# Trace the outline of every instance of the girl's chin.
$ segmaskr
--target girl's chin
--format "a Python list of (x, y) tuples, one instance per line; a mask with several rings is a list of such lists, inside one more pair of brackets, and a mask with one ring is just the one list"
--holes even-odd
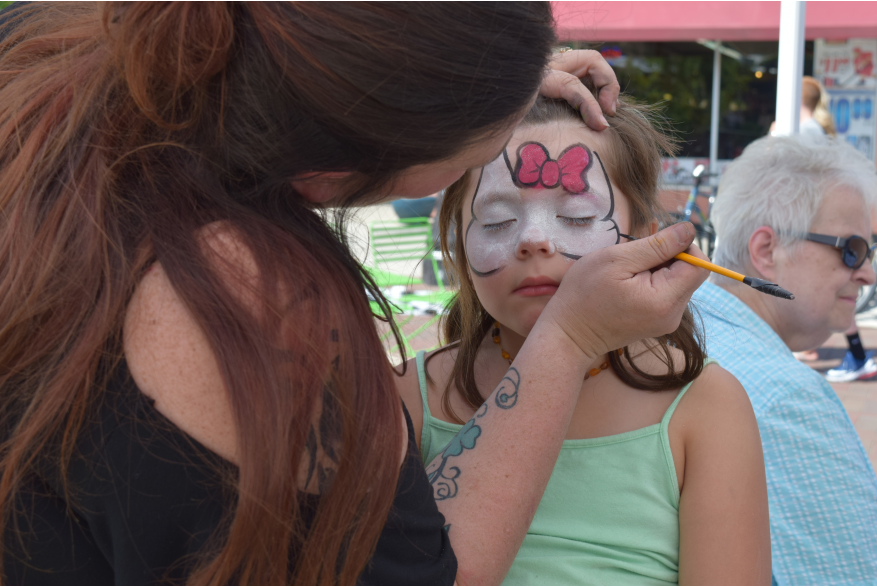
[(526, 317), (523, 321), (519, 319), (515, 321), (519, 324), (516, 325), (515, 331), (525, 338), (528, 336), (534, 327), (538, 319), (538, 315), (534, 317)]
[(515, 305), (511, 307), (505, 307), (504, 312), (492, 313), (490, 314), (505, 327), (509, 328), (521, 336), (526, 338), (534, 327), (548, 302), (548, 298), (543, 298), (543, 302), (539, 303), (531, 298), (525, 306)]

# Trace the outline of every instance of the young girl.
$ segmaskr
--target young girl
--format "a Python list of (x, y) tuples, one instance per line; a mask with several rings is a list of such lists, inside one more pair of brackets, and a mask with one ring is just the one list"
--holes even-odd
[[(585, 377), (560, 456), (523, 544), (505, 580), (506, 584), (769, 584), (770, 552), (766, 485), (759, 433), (747, 395), (736, 379), (704, 355), (690, 310), (675, 332), (609, 353)], [(672, 142), (653, 127), (648, 108), (622, 102), (609, 130), (599, 134), (590, 131), (572, 109), (555, 101), (539, 100), (524, 119), (501, 156), (483, 168), (472, 170), (446, 191), (440, 222), (446, 261), (458, 274), (461, 287), (443, 327), (448, 346), (429, 354), (420, 353), (400, 381), (403, 397), (411, 412), (424, 462), (437, 495), (454, 489), (455, 472), (446, 459), (475, 446), (480, 430), (476, 422), (485, 399), (501, 383), (509, 389), (496, 400), (523, 407), (539, 399), (517, 395), (520, 376), (509, 366), (574, 261), (594, 250), (655, 232), (660, 212), (657, 196), (662, 151), (673, 151)], [(457, 237), (453, 256), (447, 248), (450, 230)]]

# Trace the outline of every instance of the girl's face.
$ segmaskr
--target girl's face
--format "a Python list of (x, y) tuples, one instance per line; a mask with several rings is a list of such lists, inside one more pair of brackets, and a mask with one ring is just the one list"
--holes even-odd
[(618, 243), (622, 234), (629, 234), (629, 207), (627, 199), (610, 181), (605, 166), (609, 138), (575, 122), (559, 122), (542, 125), (518, 127), (501, 156), (474, 174), (463, 203), (463, 236), (469, 273), (481, 303), (493, 317), (522, 336), (528, 334), (573, 262), (592, 251)]

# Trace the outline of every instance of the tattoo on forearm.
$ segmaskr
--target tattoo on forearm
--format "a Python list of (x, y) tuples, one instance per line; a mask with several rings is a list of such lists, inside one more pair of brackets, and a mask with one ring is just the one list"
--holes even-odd
[[(518, 392), (521, 380), (520, 374), (516, 368), (510, 367), (502, 381), (500, 382), (500, 386), (496, 393), (495, 402), (498, 407), (502, 409), (509, 409), (515, 406), (518, 399)], [(514, 390), (510, 392), (506, 391), (510, 385)]]
[[(438, 458), (433, 461), (427, 469), (428, 478), (433, 487), (435, 501), (441, 501), (455, 497), (458, 492), (457, 480), (461, 474), (460, 467), (448, 465), (450, 459), (462, 455), (464, 451), (474, 449), (483, 429), (477, 423), (488, 412), (488, 403), (484, 403), (472, 418), (462, 428), (450, 442)], [(497, 389), (494, 401), (497, 407), (505, 410), (513, 408), (517, 402), (521, 379), (520, 372), (512, 366), (508, 371)]]
[(472, 419), (470, 419), (444, 449), (439, 460), (434, 461), (427, 470), (429, 482), (433, 485), (435, 500), (440, 501), (455, 497), (458, 491), (456, 480), (462, 471), (456, 466), (447, 466), (450, 458), (459, 456), (466, 450), (474, 449), (478, 438), (481, 434), (482, 430), (476, 421), (486, 414), (488, 404), (484, 403)]

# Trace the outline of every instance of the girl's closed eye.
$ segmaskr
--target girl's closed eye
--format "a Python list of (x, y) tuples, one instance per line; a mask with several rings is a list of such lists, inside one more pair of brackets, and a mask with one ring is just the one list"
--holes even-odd
[(510, 219), (499, 223), (487, 224), (483, 225), (483, 229), (490, 232), (499, 231), (503, 230), (510, 227), (515, 221), (514, 219)]
[(570, 217), (562, 216), (558, 215), (557, 218), (559, 218), (566, 224), (571, 226), (584, 227), (591, 226), (595, 220), (595, 216), (583, 217)]

